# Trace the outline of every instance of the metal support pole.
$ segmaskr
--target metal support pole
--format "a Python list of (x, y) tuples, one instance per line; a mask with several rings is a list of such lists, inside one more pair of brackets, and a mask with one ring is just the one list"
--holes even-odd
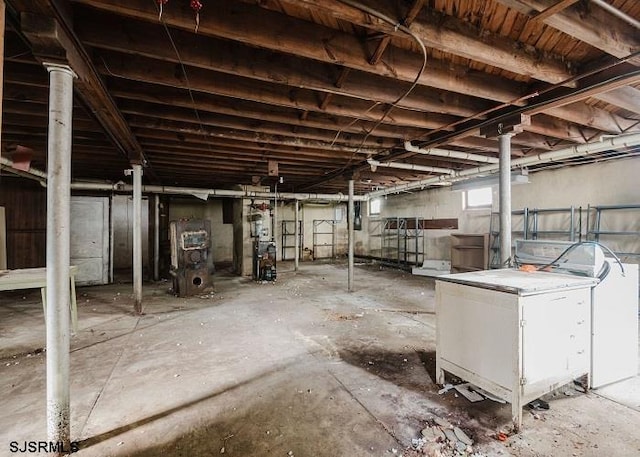
[[(274, 207), (273, 211), (272, 230), (272, 240), (274, 243), (278, 243), (277, 233), (278, 221), (278, 211), (277, 207), (278, 201), (278, 195), (277, 190), (278, 184), (277, 181), (275, 185), (274, 196)], [(277, 263), (277, 250), (276, 248), (274, 254)]]
[(348, 183), (348, 259), (348, 291), (353, 292), (354, 257), (354, 220), (355, 216), (354, 205), (354, 180), (350, 179)]
[(158, 193), (154, 197), (154, 281), (160, 281), (159, 263), (160, 253), (159, 254), (160, 246), (160, 199)]
[(49, 441), (63, 444), (64, 449), (70, 449), (70, 416), (69, 355), (70, 337), (69, 333), (70, 267), (70, 196), (73, 88), (74, 73), (69, 66), (44, 63), (50, 78), (48, 135), (47, 186), (46, 277), (47, 281), (46, 296), (46, 343), (47, 355), (46, 359), (47, 407), (47, 432)]
[(501, 134), (499, 138), (500, 161), (499, 166), (499, 198), (500, 220), (500, 259), (501, 267), (508, 266), (511, 255), (511, 153), (511, 138), (512, 134)]
[(295, 202), (294, 211), (295, 212), (294, 219), (295, 228), (294, 229), (294, 239), (295, 237), (294, 246), (294, 270), (298, 272), (299, 266), (299, 253), (300, 249), (299, 242), (300, 233), (299, 228), (299, 202), (296, 198)]
[(142, 164), (132, 164), (133, 172), (133, 279), (134, 309), (137, 315), (142, 313), (142, 239), (141, 228), (142, 198)]

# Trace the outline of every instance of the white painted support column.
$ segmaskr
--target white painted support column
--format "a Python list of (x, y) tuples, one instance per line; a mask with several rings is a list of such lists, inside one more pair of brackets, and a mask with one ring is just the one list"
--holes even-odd
[(280, 246), (280, 242), (277, 236), (278, 222), (278, 207), (277, 209), (278, 201), (278, 193), (277, 191), (278, 185), (276, 182), (275, 186), (274, 197), (274, 202), (272, 226), (272, 240), (276, 245), (275, 254), (274, 252), (276, 263), (278, 256), (278, 246)]
[(300, 249), (299, 240), (300, 235), (299, 228), (299, 202), (296, 198), (294, 209), (294, 222), (295, 226), (294, 231), (294, 239), (295, 237), (294, 246), (294, 270), (298, 272), (299, 266), (299, 253)]
[(160, 253), (159, 254), (160, 246), (160, 199), (158, 193), (154, 197), (154, 258), (153, 256), (154, 264), (154, 281), (160, 281), (159, 263)]
[(46, 337), (47, 433), (49, 442), (62, 442), (65, 450), (70, 448), (70, 411), (69, 362), (70, 331), (69, 326), (70, 281), (69, 277), (70, 259), (70, 194), (72, 131), (73, 80), (76, 76), (69, 66), (64, 65), (44, 63), (50, 78), (48, 131), (47, 184), (46, 277), (47, 281), (46, 296)]
[(132, 164), (133, 173), (133, 282), (134, 304), (134, 309), (137, 314), (142, 314), (142, 235), (141, 231), (142, 207), (142, 164)]
[(354, 180), (350, 179), (348, 183), (348, 255), (348, 291), (353, 292), (354, 259), (354, 220), (355, 216), (354, 205)]
[[(4, 72), (4, 51), (5, 29), (5, 20), (6, 6), (4, 0), (0, 0), (0, 63), (0, 127), (2, 124), (2, 112), (3, 96), (4, 80), (3, 76)], [(1, 131), (0, 129), (0, 140), (1, 138)], [(1, 157), (1, 151), (0, 154)]]
[(500, 259), (501, 267), (507, 267), (511, 256), (511, 164), (511, 138), (512, 134), (503, 134), (499, 136), (499, 150), (500, 154), (499, 171), (499, 200), (500, 222)]

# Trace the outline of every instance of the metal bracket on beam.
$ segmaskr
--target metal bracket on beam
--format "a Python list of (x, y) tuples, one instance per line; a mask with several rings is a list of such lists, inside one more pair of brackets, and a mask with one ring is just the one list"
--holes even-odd
[(530, 115), (520, 114), (515, 114), (502, 119), (480, 128), (480, 134), (487, 138), (494, 138), (506, 134), (513, 134), (520, 133), (524, 130), (523, 127), (531, 124), (531, 119)]

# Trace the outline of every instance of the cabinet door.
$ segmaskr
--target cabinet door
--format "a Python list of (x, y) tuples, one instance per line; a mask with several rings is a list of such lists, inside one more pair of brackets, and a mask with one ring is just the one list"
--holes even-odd
[(518, 315), (517, 295), (493, 290), (437, 281), (436, 286), (437, 348), (438, 356), (466, 370), (507, 390), (511, 390), (515, 382), (514, 377), (518, 370), (514, 370), (517, 349), (518, 331), (517, 323)]
[(546, 379), (568, 376), (574, 373), (587, 373), (589, 369), (589, 316), (590, 288), (547, 293), (523, 298), (522, 358), (523, 377), (529, 385)]

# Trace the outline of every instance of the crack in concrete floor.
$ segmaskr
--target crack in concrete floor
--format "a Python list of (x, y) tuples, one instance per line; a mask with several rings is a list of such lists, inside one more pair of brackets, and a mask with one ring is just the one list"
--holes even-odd
[[(293, 272), (283, 263), (276, 284), (258, 284), (220, 272), (215, 279), (216, 292), (205, 298), (177, 298), (167, 294), (168, 283), (145, 284), (145, 315), (139, 318), (131, 313), (130, 285), (123, 284), (80, 289), (80, 330), (72, 341), (72, 437), (80, 442), (79, 456), (208, 456), (214, 454), (245, 456), (287, 455), (291, 451), (296, 456), (388, 456), (409, 446), (432, 414), (442, 415), (468, 433), (486, 455), (541, 456), (639, 455), (640, 439), (636, 433), (640, 413), (591, 393), (550, 399), (551, 409), (538, 419), (526, 413), (524, 431), (501, 444), (490, 436), (510, 423), (510, 406), (485, 401), (472, 404), (451, 394), (438, 395), (434, 382), (435, 324), (432, 280), (395, 271), (359, 266), (356, 270), (356, 291), (346, 294), (346, 266), (302, 264), (301, 272)], [(22, 298), (0, 296), (0, 330), (2, 334), (0, 376), (0, 449), (6, 450), (10, 440), (41, 440), (46, 435), (44, 415), (44, 354), (33, 351), (44, 344), (38, 293)], [(12, 326), (21, 326), (23, 332), (11, 332)]]

